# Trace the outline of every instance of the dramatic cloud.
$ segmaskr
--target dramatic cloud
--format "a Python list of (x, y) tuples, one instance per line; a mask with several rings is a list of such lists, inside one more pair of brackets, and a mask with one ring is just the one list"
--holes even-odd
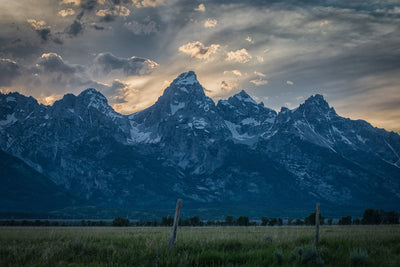
[(235, 76), (240, 77), (244, 74), (240, 73), (242, 72), (238, 70), (233, 70), (231, 71), (224, 71), (224, 73), (225, 75), (231, 73)]
[(263, 78), (267, 76), (263, 73), (255, 71), (254, 74), (259, 77), (263, 77)]
[(16, 62), (9, 59), (1, 59), (0, 57), (0, 86), (11, 86), (14, 79), (20, 75), (20, 72), (18, 64)]
[(158, 65), (157, 63), (151, 60), (143, 58), (135, 57), (127, 58), (123, 58), (117, 57), (110, 53), (101, 53), (96, 56), (94, 61), (95, 67), (95, 72), (100, 72), (105, 74), (109, 74), (109, 73), (114, 71), (121, 72), (126, 76), (133, 76), (150, 74)]
[(232, 91), (232, 90), (237, 88), (238, 84), (233, 82), (228, 82), (224, 80), (224, 81), (221, 82), (221, 90), (225, 92), (227, 92)]
[(80, 21), (76, 20), (73, 23), (65, 29), (65, 32), (72, 36), (76, 36), (82, 32), (83, 31), (83, 27)]
[[(128, 112), (140, 110), (154, 103), (165, 87), (164, 81), (172, 81), (179, 73), (189, 70), (194, 70), (203, 86), (208, 89), (207, 95), (216, 99), (229, 97), (236, 90), (249, 88), (253, 90), (254, 97), (261, 100), (268, 98), (264, 105), (277, 110), (286, 102), (290, 102), (294, 108), (310, 95), (318, 93), (326, 95), (329, 102), (342, 115), (370, 121), (375, 125), (392, 129), (400, 129), (399, 109), (394, 104), (400, 97), (399, 85), (400, 57), (400, 8), (394, 0), (374, 1), (242, 1), (124, 0), (86, 0), (30, 1), (24, 0), (22, 5), (15, 1), (5, 1), (0, 10), (0, 58), (14, 59), (18, 64), (2, 61), (2, 65), (9, 65), (13, 74), (17, 65), (19, 76), (6, 75), (7, 71), (2, 70), (0, 83), (9, 85), (8, 90), (19, 90), (35, 97), (52, 99), (56, 96), (90, 87), (100, 89), (120, 111)], [(109, 51), (110, 55), (100, 55), (100, 51)], [(132, 54), (138, 58), (129, 59)], [(255, 71), (268, 76), (258, 75)], [(52, 72), (50, 66), (56, 66)]]
[(42, 40), (47, 41), (51, 33), (50, 26), (47, 26), (46, 22), (42, 20), (41, 21), (37, 21), (33, 19), (28, 19), (27, 21), (30, 26), (34, 29), (41, 38)]
[(218, 21), (214, 19), (207, 19), (204, 23), (204, 27), (207, 28), (213, 28), (217, 25)]
[(102, 9), (97, 11), (96, 14), (98, 16), (103, 18), (103, 20), (108, 21), (114, 20), (114, 18), (119, 16), (124, 17), (129, 16), (130, 12), (130, 10), (123, 6), (117, 5), (114, 6), (108, 9)]
[(247, 36), (245, 40), (249, 42), (250, 44), (254, 44), (254, 43), (253, 39), (249, 36)]
[(58, 16), (59, 15), (63, 17), (70, 16), (75, 14), (75, 12), (72, 8), (69, 8), (61, 10), (58, 12)]
[(60, 3), (60, 5), (70, 5), (79, 6), (81, 2), (81, 0), (62, 0)]
[(131, 88), (128, 83), (124, 82), (120, 80), (116, 79), (117, 80), (114, 80), (110, 89), (111, 99), (111, 103), (115, 105), (116, 104), (120, 104), (127, 103), (129, 98), (134, 94), (138, 92), (138, 91)]
[(216, 44), (211, 44), (210, 46), (206, 46), (202, 43), (198, 41), (194, 41), (186, 44), (179, 47), (179, 51), (191, 56), (192, 58), (203, 59), (209, 59), (211, 55), (217, 52), (220, 47), (220, 45)]
[(79, 6), (83, 9), (89, 10), (93, 10), (98, 4), (97, 0), (80, 0), (80, 4)]
[(83, 90), (90, 87), (94, 87), (100, 90), (106, 89), (107, 87), (92, 80), (86, 73), (85, 67), (81, 65), (70, 64), (64, 61), (62, 57), (56, 53), (44, 53), (36, 60), (36, 64), (30, 68), (24, 68), (20, 71), (24, 74), (14, 83), (23, 91), (27, 92), (31, 95), (35, 95), (38, 99), (44, 103), (50, 104), (51, 101), (68, 92), (78, 93)]
[(204, 12), (206, 11), (206, 9), (204, 5), (205, 4), (199, 4), (199, 5), (195, 10), (195, 11)]
[(228, 61), (232, 61), (240, 63), (245, 63), (249, 62), (252, 57), (247, 51), (245, 48), (235, 51), (228, 52), (226, 60)]
[(252, 80), (249, 82), (255, 85), (255, 86), (259, 86), (268, 84), (268, 81), (267, 80), (259, 79), (254, 79), (256, 80)]
[(71, 74), (75, 72), (76, 68), (65, 63), (60, 55), (59, 55), (55, 53), (46, 53), (42, 55), (40, 60), (38, 64), (36, 65), (42, 67), (45, 72), (54, 73), (54, 72), (58, 72), (66, 74)]
[(152, 21), (148, 22), (149, 23), (142, 24), (138, 22), (134, 21), (132, 21), (124, 24), (126, 28), (130, 30), (132, 32), (137, 35), (149, 35), (149, 34), (157, 32), (157, 26), (156, 22)]
[(156, 7), (156, 6), (165, 4), (166, 0), (132, 0), (132, 4), (133, 3), (135, 7), (139, 8), (146, 7)]

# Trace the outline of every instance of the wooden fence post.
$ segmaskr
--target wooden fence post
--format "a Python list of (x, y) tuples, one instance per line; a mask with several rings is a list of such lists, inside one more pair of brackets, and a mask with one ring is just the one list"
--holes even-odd
[(182, 203), (182, 199), (178, 199), (177, 203), (176, 208), (173, 225), (173, 229), (172, 229), (170, 242), (169, 247), (170, 251), (172, 249), (175, 243), (176, 239), (177, 229), (179, 222), (179, 216)]
[(316, 226), (315, 232), (315, 236), (314, 245), (316, 246), (318, 245), (319, 233), (319, 227), (320, 223), (319, 219), (319, 215), (320, 211), (319, 213), (320, 204), (318, 202), (316, 205), (315, 223), (315, 228)]

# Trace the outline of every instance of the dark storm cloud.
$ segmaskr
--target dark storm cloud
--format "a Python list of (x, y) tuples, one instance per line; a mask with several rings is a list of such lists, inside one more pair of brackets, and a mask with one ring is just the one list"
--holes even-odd
[(53, 39), (53, 42), (57, 44), (62, 45), (63, 43), (63, 41), (59, 38), (57, 37)]
[(36, 30), (36, 31), (41, 38), (42, 40), (47, 41), (49, 36), (51, 35), (51, 33), (50, 29), (44, 29), (40, 30)]
[(0, 86), (11, 86), (15, 78), (19, 76), (21, 73), (20, 74), (20, 69), (17, 63), (16, 62), (9, 59), (0, 59)]
[(42, 55), (40, 60), (38, 64), (45, 72), (51, 73), (58, 72), (66, 74), (71, 74), (75, 72), (77, 68), (68, 64), (63, 61), (62, 57), (55, 53), (46, 53)]
[(157, 63), (148, 59), (136, 57), (127, 58), (123, 58), (117, 57), (110, 53), (101, 53), (97, 55), (94, 61), (96, 67), (106, 74), (110, 73), (114, 70), (121, 71), (127, 76), (136, 75), (143, 75), (151, 73), (153, 69), (155, 69), (158, 65)]
[(154, 21), (153, 20), (148, 22), (142, 23), (132, 20), (133, 21), (127, 22), (123, 25), (132, 32), (137, 35), (147, 35), (158, 32), (158, 30), (157, 23)]
[(97, 0), (81, 0), (80, 5), (81, 8), (85, 10), (92, 10), (96, 7), (98, 3)]
[(70, 35), (72, 36), (76, 36), (82, 32), (83, 31), (83, 27), (80, 21), (76, 20), (72, 23), (72, 24), (65, 29), (65, 32)]
[(28, 23), (35, 31), (40, 37), (43, 41), (47, 41), (49, 37), (51, 34), (50, 26), (47, 26), (45, 21), (38, 21), (31, 19), (27, 20)]
[(76, 16), (76, 20), (81, 20), (84, 14), (84, 11), (82, 11)]
[(71, 92), (78, 93), (83, 90), (90, 87), (95, 88), (101, 91), (111, 91), (111, 86), (93, 80), (87, 72), (87, 68), (81, 65), (70, 64), (64, 61), (62, 57), (55, 53), (45, 53), (39, 58), (38, 58), (34, 67), (24, 68), (20, 71), (25, 75), (21, 76), (16, 83), (16, 87), (21, 85), (22, 90), (29, 92), (34, 95), (61, 95), (67, 92)]
[(95, 30), (103, 30), (106, 29), (102, 26), (99, 26), (95, 24), (92, 25)]
[(114, 80), (112, 84), (112, 85), (108, 91), (110, 96), (112, 96), (112, 102), (115, 104), (127, 103), (126, 97), (129, 93), (130, 91), (129, 86), (125, 83), (119, 80)]
[(111, 14), (107, 14), (99, 19), (101, 20), (99, 21), (104, 22), (112, 22), (116, 20), (117, 16)]

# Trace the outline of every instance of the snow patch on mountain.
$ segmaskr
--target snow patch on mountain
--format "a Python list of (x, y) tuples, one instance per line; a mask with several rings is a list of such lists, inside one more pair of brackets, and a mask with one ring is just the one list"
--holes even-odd
[(195, 118), (193, 121), (193, 127), (197, 129), (204, 129), (206, 128), (208, 124), (205, 120), (204, 118)]
[(197, 78), (194, 72), (190, 71), (189, 72), (181, 74), (176, 80), (175, 84), (180, 85), (191, 85), (196, 84), (198, 83)]
[(248, 125), (259, 126), (260, 124), (260, 122), (255, 120), (254, 118), (245, 118), (247, 119), (243, 119), (241, 122), (242, 125)]
[(185, 107), (185, 103), (181, 102), (182, 103), (175, 103), (170, 105), (171, 111), (171, 115), (173, 115), (179, 110), (184, 108)]
[(9, 97), (6, 97), (6, 102), (16, 102), (16, 98), (11, 96), (7, 96)]
[(15, 113), (11, 113), (13, 114), (8, 114), (6, 118), (6, 120), (4, 120), (0, 121), (0, 126), (5, 126), (13, 124), (19, 120), (15, 117)]

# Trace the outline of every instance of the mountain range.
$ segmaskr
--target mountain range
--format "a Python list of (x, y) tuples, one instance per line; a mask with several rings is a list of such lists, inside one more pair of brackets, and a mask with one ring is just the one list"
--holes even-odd
[[(337, 214), (361, 212), (366, 208), (398, 209), (400, 202), (400, 134), (376, 128), (362, 120), (353, 120), (339, 116), (321, 95), (313, 95), (297, 108), (290, 110), (284, 107), (278, 112), (256, 102), (244, 91), (216, 103), (206, 95), (194, 72), (190, 71), (178, 76), (151, 107), (130, 115), (123, 115), (114, 111), (102, 94), (93, 88), (85, 90), (77, 96), (68, 94), (50, 106), (40, 104), (33, 98), (16, 93), (0, 94), (0, 141), (1, 157), (25, 165), (31, 171), (20, 179), (14, 179), (16, 167), (2, 165), (1, 182), (5, 188), (21, 188), (0, 196), (2, 210), (30, 211), (41, 207), (23, 199), (25, 195), (43, 194), (44, 189), (49, 196), (58, 195), (57, 206), (48, 206), (48, 200), (42, 199), (43, 210), (60, 209), (70, 206), (91, 205), (100, 208), (115, 208), (129, 210), (168, 210), (175, 206), (176, 199), (181, 198), (187, 209), (223, 216), (233, 214), (258, 216), (272, 214), (276, 216), (302, 216), (318, 202), (325, 207), (325, 214)], [(41, 186), (37, 179), (46, 180), (47, 186)]]

